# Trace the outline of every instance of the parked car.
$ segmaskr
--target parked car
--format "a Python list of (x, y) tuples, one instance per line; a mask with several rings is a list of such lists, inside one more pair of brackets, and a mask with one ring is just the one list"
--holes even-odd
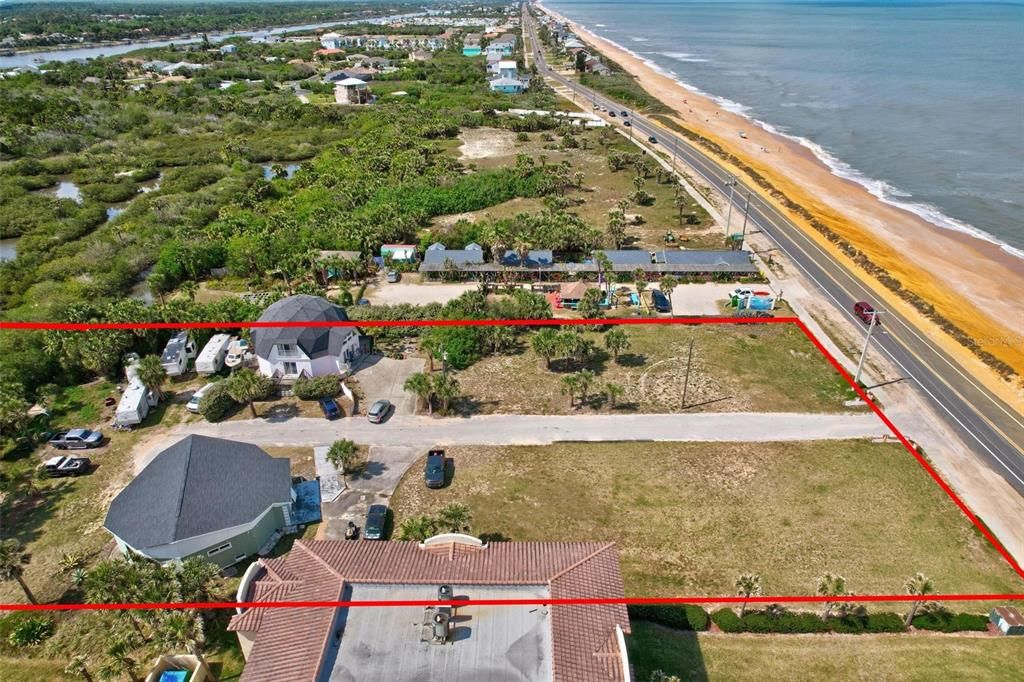
[(435, 449), (429, 451), (426, 459), (425, 470), (424, 474), (426, 487), (431, 488), (440, 488), (444, 486), (445, 478), (446, 457), (445, 450)]
[(395, 270), (391, 270), (386, 273), (386, 281), (389, 283), (396, 283), (400, 281), (401, 277), (401, 273)]
[(627, 111), (621, 111), (620, 114), (623, 117), (628, 117), (628, 115), (629, 115)]
[(648, 142), (651, 144), (657, 144), (658, 142), (657, 138), (653, 135), (648, 137)]
[(387, 400), (382, 399), (375, 402), (370, 408), (367, 414), (368, 420), (372, 423), (382, 423), (392, 409), (392, 404)]
[(82, 428), (58, 433), (49, 440), (49, 444), (56, 448), (61, 450), (70, 449), (90, 449), (99, 447), (103, 444), (104, 438), (101, 432)]
[(43, 468), (49, 477), (63, 477), (72, 476), (77, 477), (89, 472), (91, 465), (90, 459), (86, 457), (58, 456), (48, 460), (43, 464)]
[(386, 505), (376, 504), (370, 506), (367, 515), (363, 530), (363, 537), (367, 540), (379, 540), (383, 539), (386, 525), (388, 509)]
[(748, 296), (752, 296), (754, 292), (752, 288), (744, 286), (740, 286), (733, 289), (730, 293), (730, 298), (742, 298)]
[(651, 291), (652, 304), (656, 311), (660, 313), (665, 313), (672, 312), (672, 305), (668, 297), (664, 293), (655, 289)]
[(186, 409), (191, 412), (196, 414), (200, 413), (199, 405), (202, 398), (210, 389), (215, 384), (212, 382), (207, 384), (195, 391), (186, 405)]
[(880, 320), (874, 308), (869, 303), (861, 301), (854, 304), (853, 308), (855, 315), (859, 318), (866, 324), (871, 324), (873, 317), (876, 324), (881, 324)]
[(333, 398), (327, 397), (319, 399), (319, 406), (326, 419), (331, 420), (338, 418), (341, 414), (341, 409), (337, 402)]
[(623, 122), (623, 125), (626, 127), (631, 127), (631, 122), (627, 120)]
[(617, 117), (617, 113), (615, 111), (612, 111), (608, 112), (610, 117)]

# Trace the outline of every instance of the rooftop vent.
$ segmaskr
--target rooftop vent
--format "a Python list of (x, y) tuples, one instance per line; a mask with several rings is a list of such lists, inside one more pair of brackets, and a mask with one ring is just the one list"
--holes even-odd
[(448, 640), (450, 617), (450, 613), (440, 609), (437, 609), (432, 617), (433, 629), (431, 643), (436, 644), (443, 644)]
[(453, 597), (453, 589), (451, 585), (444, 584), (438, 587), (437, 595), (438, 597), (438, 601), (451, 601)]

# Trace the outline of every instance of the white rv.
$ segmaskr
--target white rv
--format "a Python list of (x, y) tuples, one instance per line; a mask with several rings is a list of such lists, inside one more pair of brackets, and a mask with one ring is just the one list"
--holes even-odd
[(186, 332), (182, 331), (171, 338), (165, 347), (161, 359), (161, 363), (170, 377), (180, 376), (186, 372), (188, 368), (189, 360), (196, 357), (196, 347), (194, 342), (190, 340)]
[(229, 334), (218, 334), (213, 336), (210, 340), (203, 348), (196, 361), (196, 372), (207, 375), (217, 373), (223, 366), (232, 338)]
[(114, 422), (115, 426), (132, 426), (141, 423), (148, 414), (150, 408), (158, 403), (153, 393), (144, 386), (141, 381), (133, 379), (124, 392), (116, 410)]

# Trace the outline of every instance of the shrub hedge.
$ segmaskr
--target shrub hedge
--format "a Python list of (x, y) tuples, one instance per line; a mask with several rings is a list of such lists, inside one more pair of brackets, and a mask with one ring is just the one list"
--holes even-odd
[(680, 630), (693, 631), (706, 631), (709, 626), (709, 617), (706, 611), (698, 605), (686, 604), (645, 605), (637, 604), (631, 604), (627, 606), (630, 618), (654, 623)]
[(946, 632), (979, 631), (986, 631), (988, 624), (988, 616), (963, 613), (932, 613), (919, 615), (913, 619), (912, 625), (918, 629)]
[(335, 397), (340, 391), (340, 378), (336, 375), (324, 375), (319, 377), (307, 378), (301, 378), (295, 382), (293, 389), (294, 395), (301, 400), (318, 400), (325, 397)]
[(200, 414), (208, 421), (212, 422), (216, 422), (224, 418), (231, 409), (236, 405), (236, 401), (228, 393), (227, 381), (221, 381), (210, 387), (200, 400), (199, 405)]

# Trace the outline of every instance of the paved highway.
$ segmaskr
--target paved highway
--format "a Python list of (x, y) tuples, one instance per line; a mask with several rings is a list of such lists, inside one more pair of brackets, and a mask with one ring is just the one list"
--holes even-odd
[[(1024, 496), (1024, 418), (975, 379), (931, 340), (896, 311), (882, 310), (882, 324), (872, 335), (872, 350), (882, 352), (899, 370), (904, 377), (921, 391), (970, 448)], [(741, 207), (750, 191), (748, 230), (761, 232), (834, 302), (838, 309), (859, 323), (851, 311), (856, 301), (874, 301), (872, 291), (805, 232), (740, 180), (736, 180), (713, 159), (678, 135), (634, 112), (629, 117), (634, 133), (645, 139), (653, 135), (664, 150), (670, 152), (696, 171), (706, 183), (727, 197), (732, 181), (735, 200)], [(536, 36), (536, 24), (524, 10), (524, 22), (535, 62), (542, 75), (576, 91), (576, 99), (620, 112), (626, 107), (551, 70), (545, 61)], [(612, 125), (622, 125), (622, 118), (610, 119)]]

